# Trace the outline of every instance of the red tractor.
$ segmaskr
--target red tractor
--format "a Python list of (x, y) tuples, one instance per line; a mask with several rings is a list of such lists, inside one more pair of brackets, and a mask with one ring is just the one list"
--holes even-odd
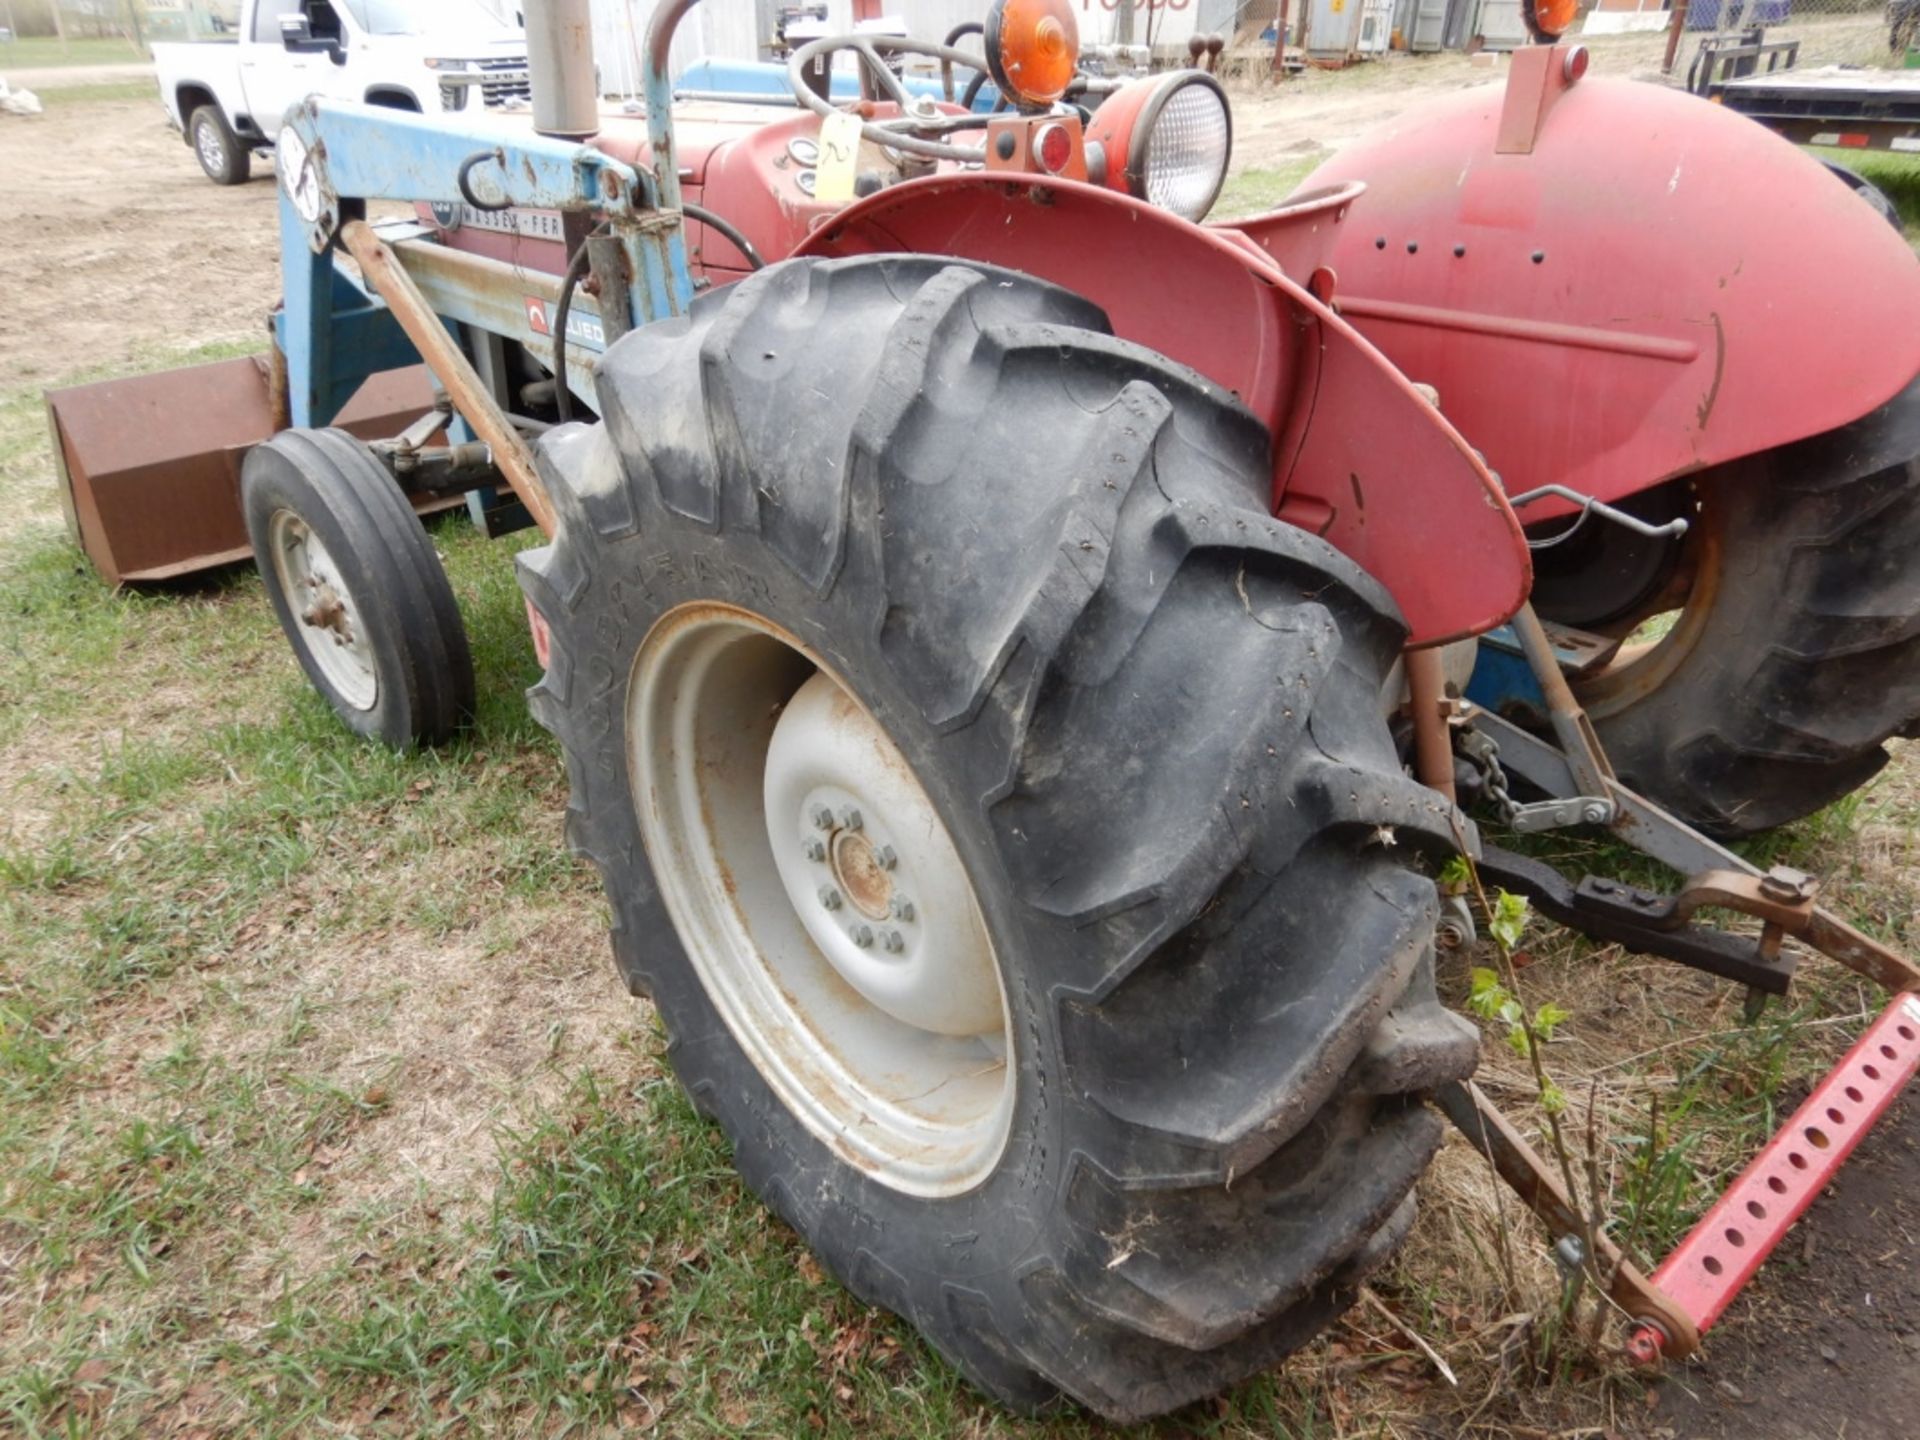
[[(489, 462), (552, 538), (520, 561), (543, 674), (530, 703), (567, 753), (570, 841), (605, 877), (621, 973), (656, 1005), (694, 1102), (728, 1131), (742, 1175), (858, 1295), (902, 1314), (985, 1391), (1022, 1408), (1065, 1394), (1116, 1420), (1165, 1412), (1274, 1363), (1339, 1314), (1412, 1224), (1414, 1186), (1451, 1115), (1561, 1234), (1578, 1223), (1535, 1157), (1470, 1086), (1478, 1032), (1435, 998), (1434, 939), (1471, 927), (1432, 879), (1458, 851), (1568, 924), (1780, 994), (1794, 969), (1787, 935), (1904, 991), (1915, 969), (1818, 907), (1809, 877), (1757, 870), (1674, 817), (1732, 836), (1803, 815), (1865, 781), (1918, 713), (1920, 272), (1903, 239), (1824, 168), (1752, 125), (1678, 92), (1584, 76), (1585, 51), (1547, 42), (1513, 57), (1511, 79), (1409, 114), (1262, 217), (1204, 224), (1228, 168), (1232, 122), (1219, 84), (1196, 70), (1142, 78), (1077, 109), (1072, 9), (1062, 0), (998, 0), (983, 40), (1007, 112), (985, 116), (909, 94), (889, 63), (917, 47), (951, 68), (964, 54), (869, 37), (814, 41), (791, 60), (796, 113), (666, 102), (666, 45), (692, 0), (665, 0), (648, 43), (655, 102), (646, 121), (535, 118), (590, 145), (312, 102), (290, 115), (282, 145), (288, 428), (248, 457), (243, 502), (268, 589), (313, 681), (355, 729), (402, 745), (453, 730), (473, 692), (458, 608), (402, 492), (459, 491)], [(1638, 1323), (1638, 1353), (1684, 1353), (1739, 1283), (1704, 1240), (1649, 1283), (1587, 1227), (1597, 1277)], [(1608, 829), (1691, 878), (1672, 896), (1557, 873), (1484, 843), (1462, 807), (1479, 799), (1513, 830)], [(358, 377), (396, 362), (402, 330), (451, 398), (402, 436), (367, 446), (325, 426)], [(1920, 1061), (1916, 1016), (1896, 1003), (1872, 1037), (1889, 1048), (1836, 1144), (1792, 1184), (1819, 1184)], [(871, 98), (839, 109), (813, 93), (810, 65), (857, 49)], [(370, 196), (420, 200), (422, 224), (376, 229), (359, 216)], [(1772, 1248), (1795, 1206), (1741, 1233), (1742, 1263)], [(1758, 938), (1699, 925), (1704, 905), (1758, 916)], [(536, 102), (571, 92), (541, 75), (545, 27), (533, 27)], [(349, 250), (371, 302), (327, 264)]]

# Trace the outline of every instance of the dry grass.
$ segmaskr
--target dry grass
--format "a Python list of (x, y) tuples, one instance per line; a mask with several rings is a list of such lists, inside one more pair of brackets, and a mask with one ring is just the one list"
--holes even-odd
[[(1106, 1428), (1073, 1418), (1026, 1425), (981, 1404), (908, 1330), (841, 1293), (732, 1178), (723, 1143), (691, 1113), (664, 1074), (649, 1013), (613, 981), (597, 888), (560, 850), (561, 765), (517, 698), (532, 672), (505, 553), (451, 524), (437, 532), (475, 636), (485, 696), (476, 735), (442, 754), (394, 758), (348, 743), (298, 678), (254, 580), (243, 574), (145, 596), (105, 594), (59, 538), (36, 396), (0, 395), (0, 600), (12, 622), (0, 647), (0, 1434), (594, 1434), (613, 1424), (665, 1434), (1092, 1435)], [(1641, 1382), (1577, 1339), (1548, 1352), (1561, 1283), (1536, 1231), (1462, 1141), (1451, 1141), (1427, 1176), (1413, 1238), (1363, 1306), (1279, 1373), (1155, 1428), (1169, 1438), (1634, 1434), (1658, 1420)], [(1591, 1106), (1602, 1207), (1618, 1237), (1646, 1256), (1669, 1245), (1802, 1085), (1841, 1049), (1872, 998), (1822, 965), (1795, 1004), (1747, 1027), (1728, 987), (1535, 927), (1523, 943), (1522, 994), (1572, 1012), (1546, 1053), (1583, 1160)], [(1896, 942), (1912, 941), (1917, 775), (1904, 753), (1860, 801), (1787, 837), (1785, 857), (1825, 873), (1835, 907)], [(1544, 1122), (1530, 1069), (1490, 1030), (1481, 1082), (1528, 1128)], [(1302, 86), (1271, 106), (1385, 102), (1419, 66)], [(1255, 121), (1267, 155), (1310, 165), (1284, 124)], [(1453, 957), (1440, 978), (1458, 1002), (1475, 957)], [(207, 334), (241, 333), (227, 314)]]

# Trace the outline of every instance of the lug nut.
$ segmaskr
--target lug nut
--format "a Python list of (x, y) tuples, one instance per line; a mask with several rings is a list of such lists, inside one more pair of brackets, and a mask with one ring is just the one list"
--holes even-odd
[(829, 830), (833, 828), (834, 818), (831, 809), (822, 803), (812, 810), (810, 818), (817, 829)]
[(850, 933), (850, 937), (857, 946), (864, 949), (872, 946), (874, 938), (872, 929), (866, 925), (862, 924), (855, 927)]
[(889, 930), (882, 933), (882, 945), (889, 953), (900, 953), (904, 948), (904, 940), (899, 931)]
[(860, 831), (863, 826), (863, 818), (860, 811), (856, 808), (850, 806), (843, 809), (840, 814), (839, 820), (842, 827), (850, 831)]
[(889, 845), (881, 845), (876, 853), (876, 858), (882, 869), (890, 871), (896, 868), (898, 857), (894, 849)]
[(904, 897), (896, 895), (891, 898), (889, 906), (891, 915), (896, 919), (907, 922), (912, 922), (915, 917), (915, 911), (912, 902)]
[(819, 900), (823, 907), (830, 911), (837, 910), (842, 905), (842, 898), (839, 891), (831, 886), (822, 886), (818, 892)]
[(803, 852), (809, 861), (818, 862), (824, 861), (826, 854), (826, 848), (823, 842), (815, 838), (809, 837), (803, 841)]

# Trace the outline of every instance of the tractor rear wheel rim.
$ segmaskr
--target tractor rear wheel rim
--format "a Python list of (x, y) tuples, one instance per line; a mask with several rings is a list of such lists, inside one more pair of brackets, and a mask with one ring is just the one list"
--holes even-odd
[(629, 770), (643, 844), (693, 970), (740, 1047), (788, 1109), (838, 1154), (893, 1189), (925, 1197), (963, 1193), (991, 1174), (1010, 1134), (1014, 1098), (1010, 1020), (999, 965), (965, 866), (907, 760), (851, 690), (791, 635), (760, 616), (720, 603), (695, 603), (673, 610), (657, 623), (638, 649), (627, 694)]
[(292, 510), (276, 510), (269, 523), (269, 544), (277, 582), (295, 621), (298, 639), (345, 705), (357, 710), (372, 710), (379, 696), (378, 670), (359, 609), (335, 561), (313, 529)]
[(1705, 635), (1720, 588), (1725, 547), (1720, 525), (1721, 516), (1712, 508), (1703, 507), (1687, 540), (1691, 551), (1684, 591), (1677, 604), (1645, 617), (1639, 624), (1656, 626), (1660, 633), (1644, 642), (1630, 638), (1604, 667), (1574, 684), (1575, 695), (1592, 719), (1601, 720), (1617, 715), (1656, 692), (1692, 654)]

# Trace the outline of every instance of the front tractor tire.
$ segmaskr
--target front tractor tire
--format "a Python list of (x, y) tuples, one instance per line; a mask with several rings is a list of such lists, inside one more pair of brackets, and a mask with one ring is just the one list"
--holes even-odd
[(363, 441), (339, 429), (289, 429), (252, 448), (242, 466), (241, 505), (259, 572), (283, 631), (312, 685), (351, 732), (400, 750), (451, 739), (471, 716), (475, 705), (475, 678), (465, 627), (448, 577), (418, 515), (393, 478)]
[(1612, 665), (1573, 685), (1622, 781), (1709, 833), (1730, 840), (1802, 819), (1867, 783), (1888, 760), (1885, 741), (1920, 729), (1920, 448), (1920, 377), (1900, 394), (1848, 426), (1713, 469), (1646, 495), (1637, 506), (1650, 520), (1686, 514), (1692, 530), (1678, 542), (1651, 542), (1591, 521), (1573, 541), (1536, 552), (1534, 604), (1546, 618), (1621, 636), (1657, 614), (1664, 622), (1659, 636), (1625, 646)]
[(1269, 517), (1269, 437), (1252, 416), (1202, 378), (1110, 336), (1102, 313), (1072, 295), (1012, 273), (906, 256), (775, 265), (619, 342), (598, 372), (604, 424), (551, 431), (539, 450), (561, 521), (553, 544), (522, 557), (523, 586), (551, 630), (550, 663), (531, 703), (563, 743), (572, 782), (569, 840), (600, 868), (612, 906), (614, 954), (633, 992), (653, 997), (677, 1072), (700, 1108), (728, 1131), (742, 1176), (858, 1296), (903, 1315), (980, 1387), (1021, 1410), (1069, 1396), (1118, 1421), (1145, 1418), (1218, 1391), (1285, 1356), (1339, 1314), (1412, 1223), (1412, 1189), (1440, 1138), (1419, 1093), (1472, 1070), (1477, 1040), (1432, 994), (1433, 887), (1408, 857), (1453, 846), (1447, 806), (1403, 775), (1382, 715), (1381, 683), (1404, 635), (1383, 590), (1322, 542)]

